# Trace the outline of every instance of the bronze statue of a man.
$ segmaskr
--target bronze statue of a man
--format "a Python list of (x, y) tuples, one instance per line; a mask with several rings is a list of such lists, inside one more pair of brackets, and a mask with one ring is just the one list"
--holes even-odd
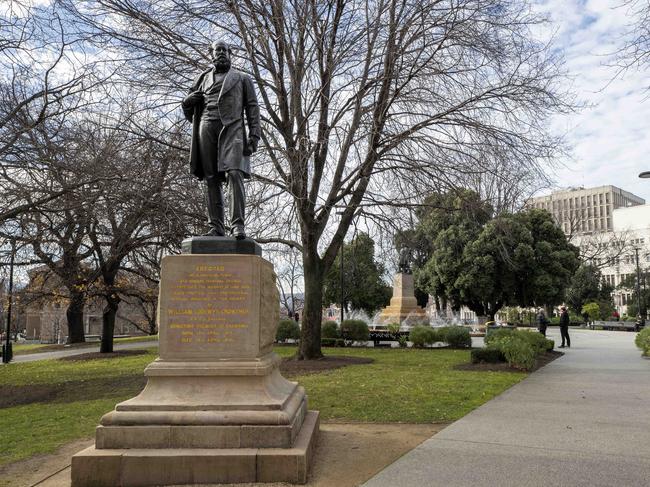
[(411, 264), (411, 257), (412, 259), (411, 250), (407, 247), (402, 247), (399, 254), (399, 258), (398, 271), (401, 273), (410, 274), (412, 273)]
[(212, 55), (213, 67), (203, 72), (197, 77), (188, 94), (182, 101), (183, 114), (193, 124), (192, 139), (190, 149), (190, 164), (192, 174), (206, 182), (209, 231), (207, 236), (224, 236), (226, 229), (224, 223), (224, 209), (222, 185), (226, 181), (230, 186), (230, 234), (238, 239), (245, 239), (245, 198), (244, 179), (251, 178), (250, 157), (256, 150), (261, 136), (260, 113), (252, 80), (248, 75), (231, 68), (231, 48), (226, 42), (218, 41), (212, 44)]

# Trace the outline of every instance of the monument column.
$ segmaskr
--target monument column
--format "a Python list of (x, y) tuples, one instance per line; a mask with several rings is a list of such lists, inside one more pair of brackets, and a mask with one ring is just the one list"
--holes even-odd
[(102, 418), (97, 428), (95, 445), (75, 455), (72, 460), (72, 487), (113, 487), (250, 482), (306, 482), (319, 422), (318, 412), (308, 411), (305, 391), (301, 386), (282, 377), (279, 371), (280, 359), (272, 350), (279, 317), (279, 298), (272, 264), (261, 257), (261, 249), (254, 241), (219, 237), (194, 237), (183, 242), (183, 254), (163, 257), (158, 310), (160, 356), (144, 370), (148, 383), (139, 395), (121, 403)]

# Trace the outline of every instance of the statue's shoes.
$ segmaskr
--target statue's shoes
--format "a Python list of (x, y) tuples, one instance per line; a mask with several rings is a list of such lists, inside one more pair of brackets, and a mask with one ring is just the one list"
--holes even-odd
[(245, 232), (243, 228), (239, 227), (240, 228), (234, 228), (232, 231), (232, 236), (236, 238), (238, 240), (242, 240), (246, 238), (246, 236)]

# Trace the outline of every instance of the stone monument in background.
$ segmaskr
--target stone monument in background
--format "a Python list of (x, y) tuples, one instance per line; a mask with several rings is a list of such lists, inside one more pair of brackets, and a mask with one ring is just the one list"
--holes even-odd
[(401, 323), (408, 318), (413, 324), (420, 323), (428, 323), (429, 320), (425, 310), (418, 305), (415, 293), (413, 277), (410, 265), (411, 256), (408, 249), (405, 246), (400, 252), (398, 272), (394, 277), (393, 288), (393, 295), (388, 306), (381, 311), (376, 321), (383, 325), (387, 325), (391, 323)]

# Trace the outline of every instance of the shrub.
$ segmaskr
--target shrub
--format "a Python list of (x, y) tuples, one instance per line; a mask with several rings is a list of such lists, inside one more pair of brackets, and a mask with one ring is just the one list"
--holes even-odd
[(289, 339), (300, 339), (300, 328), (298, 324), (293, 320), (281, 320), (278, 327), (276, 335), (276, 341), (283, 342)]
[(535, 349), (536, 355), (543, 353), (547, 350), (547, 340), (541, 333), (534, 331), (522, 331), (516, 330), (514, 336), (522, 339), (531, 345)]
[(337, 338), (322, 338), (321, 341), (321, 345), (325, 347), (343, 347), (345, 346), (345, 342), (343, 339)]
[(479, 348), (471, 350), (471, 363), (479, 363), (483, 362), (490, 363), (497, 363), (506, 361), (505, 357), (502, 351), (497, 348), (491, 347), (484, 348)]
[(419, 325), (414, 327), (410, 331), (409, 336), (409, 340), (417, 347), (421, 347), (432, 344), (437, 341), (437, 335), (436, 331), (432, 328), (428, 326), (423, 326)]
[(635, 343), (637, 347), (641, 350), (644, 356), (650, 356), (650, 328), (646, 327), (636, 335), (635, 339)]
[(513, 334), (512, 336), (505, 336), (493, 342), (494, 347), (502, 351), (510, 366), (516, 368), (524, 370), (528, 370), (533, 367), (537, 353), (534, 347), (524, 339)]
[(487, 345), (491, 344), (505, 337), (510, 337), (514, 334), (515, 330), (510, 328), (499, 328), (495, 329), (491, 329), (486, 335), (483, 342)]
[(438, 332), (440, 336), (440, 341), (445, 341), (451, 348), (464, 348), (471, 347), (471, 338), (469, 329), (462, 326), (447, 326), (439, 329)]
[(396, 334), (400, 331), (400, 327), (401, 327), (400, 323), (389, 323), (387, 326), (387, 330), (392, 334)]
[(328, 339), (335, 339), (340, 338), (340, 334), (339, 329), (337, 323), (331, 321), (327, 321), (322, 324), (321, 331), (321, 337)]
[(408, 347), (407, 346), (408, 338), (404, 335), (400, 335), (398, 339), (399, 346), (402, 348)]
[(546, 344), (546, 351), (552, 351), (554, 348), (555, 342), (553, 341), (554, 340), (546, 339), (545, 346)]
[(367, 341), (369, 338), (369, 330), (368, 326), (364, 321), (360, 320), (344, 320), (341, 325), (340, 332), (343, 339), (350, 341)]

